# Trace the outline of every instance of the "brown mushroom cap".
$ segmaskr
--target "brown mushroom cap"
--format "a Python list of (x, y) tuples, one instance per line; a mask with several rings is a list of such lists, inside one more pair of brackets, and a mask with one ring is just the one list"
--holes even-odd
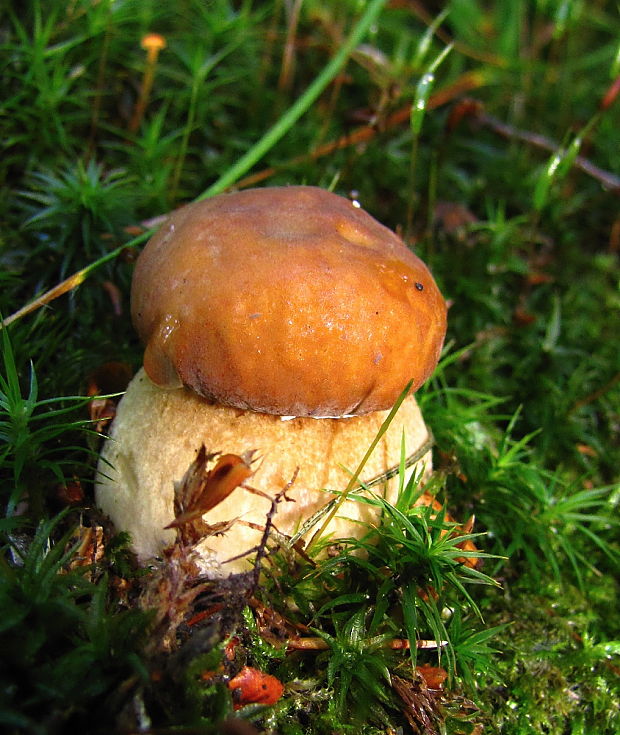
[(250, 190), (220, 196), (187, 206), (175, 213), (145, 247), (137, 262), (132, 288), (132, 318), (145, 347), (144, 368), (153, 382), (162, 387), (188, 386), (200, 395), (221, 404), (273, 414), (304, 416), (359, 414), (391, 407), (410, 379), (416, 389), (429, 377), (438, 360), (446, 329), (446, 305), (428, 269), (394, 234), (348, 200), (315, 187), (293, 186)]

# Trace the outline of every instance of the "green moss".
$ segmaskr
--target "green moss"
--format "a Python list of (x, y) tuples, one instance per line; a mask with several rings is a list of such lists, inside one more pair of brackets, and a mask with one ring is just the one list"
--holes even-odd
[[(121, 724), (127, 729), (196, 727), (212, 733), (232, 711), (225, 671), (216, 682), (200, 678), (203, 667), (218, 667), (228, 635), (240, 636), (243, 661), (279, 676), (286, 686), (284, 698), (272, 708), (249, 707), (236, 714), (263, 730), (298, 735), (414, 729), (389, 686), (385, 672), (413, 681), (411, 653), (388, 655), (376, 642), (383, 637), (448, 639), (445, 652), (419, 652), (418, 662), (441, 664), (450, 672), (436, 725), (449, 733), (474, 732), (480, 722), (491, 732), (613, 735), (620, 730), (618, 718), (619, 563), (618, 504), (620, 381), (618, 377), (620, 245), (614, 184), (620, 162), (617, 143), (618, 16), (613, 3), (450, 1), (440, 18), (428, 18), (421, 4), (388, 3), (334, 79), (335, 60), (366, 3), (304, 0), (296, 28), (287, 3), (217, 0), (162, 4), (148, 0), (73, 2), (29, 0), (0, 6), (0, 45), (4, 61), (0, 84), (0, 313), (6, 317), (80, 267), (87, 269), (83, 284), (3, 329), (0, 392), (0, 606), (2, 721), (11, 732), (54, 733), (73, 725), (86, 732)], [(476, 515), (475, 542), (487, 555), (479, 575), (463, 567), (441, 519), (406, 511), (415, 488), (409, 487), (367, 556), (351, 556), (352, 541), (317, 567), (283, 555), (261, 580), (262, 602), (330, 644), (325, 651), (299, 654), (265, 641), (251, 617), (238, 621), (245, 599), (209, 629), (191, 625), (179, 633), (179, 650), (155, 661), (143, 639), (147, 619), (133, 609), (149, 571), (137, 569), (123, 539), (106, 534), (106, 555), (87, 575), (67, 570), (66, 528), (79, 517), (94, 526), (103, 521), (93, 508), (92, 479), (99, 439), (83, 425), (89, 414), (84, 397), (92, 371), (113, 359), (138, 367), (143, 353), (129, 319), (130, 282), (138, 245), (122, 249), (146, 220), (265, 167), (260, 185), (314, 184), (350, 194), (386, 225), (399, 230), (430, 266), (450, 305), (447, 347), (441, 366), (417, 396), (436, 438), (434, 489), (459, 521)], [(139, 39), (152, 30), (166, 37), (142, 121), (130, 130), (147, 60)], [(80, 478), (85, 496), (79, 510), (63, 513), (56, 486), (69, 478)], [(601, 169), (584, 171), (576, 152)], [(352, 724), (361, 702), (367, 722)], [(350, 144), (361, 125), (363, 140)]]
[(560, 735), (566, 732), (578, 732), (613, 735), (620, 726), (620, 686), (617, 663), (620, 646), (617, 635), (620, 623), (618, 609), (618, 585), (616, 580), (608, 578), (605, 585), (589, 585), (588, 590), (596, 589), (597, 593), (584, 595), (575, 587), (547, 586), (535, 594), (523, 579), (504, 595), (500, 611), (495, 607), (488, 622), (499, 620), (510, 623), (504, 634), (498, 634), (494, 642), (500, 653), (496, 661), (500, 683), (483, 676), (478, 681), (480, 696), (494, 723), (506, 733), (546, 733)]

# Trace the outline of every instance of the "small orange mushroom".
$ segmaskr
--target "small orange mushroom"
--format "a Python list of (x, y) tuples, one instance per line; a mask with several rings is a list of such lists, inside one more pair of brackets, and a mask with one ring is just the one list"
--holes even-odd
[(167, 44), (165, 39), (162, 35), (155, 33), (149, 33), (142, 38), (141, 43), (142, 48), (147, 51), (147, 61), (151, 62), (155, 60), (162, 49), (166, 48)]
[(155, 33), (149, 33), (142, 38), (141, 42), (141, 46), (147, 53), (146, 65), (140, 89), (139, 94), (129, 126), (129, 131), (134, 132), (138, 129), (143, 118), (154, 80), (154, 73), (160, 51), (165, 48), (167, 44), (165, 39), (162, 35)]

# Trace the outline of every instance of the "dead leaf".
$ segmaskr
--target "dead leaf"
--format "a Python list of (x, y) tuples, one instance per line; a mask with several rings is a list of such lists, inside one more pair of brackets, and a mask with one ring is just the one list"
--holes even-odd
[(101, 284), (103, 288), (106, 292), (112, 305), (114, 316), (122, 316), (122, 296), (121, 291), (118, 286), (108, 279)]
[(264, 605), (257, 598), (250, 598), (249, 603), (254, 611), (259, 633), (261, 637), (275, 647), (282, 647), (288, 644), (290, 639), (298, 640), (300, 632), (307, 633), (309, 629), (306, 625), (296, 624), (292, 622), (273, 609)]
[(77, 546), (76, 552), (69, 562), (69, 568), (73, 570), (80, 567), (93, 565), (102, 559), (104, 554), (103, 528), (100, 526), (85, 526), (80, 524), (73, 534), (69, 543), (70, 546)]
[(84, 503), (85, 497), (84, 490), (81, 483), (78, 479), (68, 481), (64, 484), (59, 484), (56, 489), (56, 493), (59, 500), (66, 505), (79, 505)]
[(103, 434), (105, 430), (114, 418), (116, 414), (116, 404), (111, 399), (101, 398), (95, 398), (88, 403), (90, 420), (95, 423), (94, 430), (98, 433)]
[(196, 520), (223, 501), (238, 487), (243, 485), (254, 473), (251, 467), (253, 451), (247, 452), (242, 455), (226, 454), (221, 456), (213, 469), (207, 470), (206, 465), (218, 455), (207, 454), (204, 445), (202, 445), (195, 460), (192, 464), (180, 483), (175, 485), (175, 506), (176, 518), (165, 528), (175, 528)]
[(108, 428), (116, 413), (116, 403), (113, 399), (98, 396), (107, 394), (120, 393), (125, 390), (132, 376), (132, 370), (128, 364), (116, 361), (110, 361), (101, 365), (87, 377), (87, 394), (94, 399), (89, 402), (88, 407), (90, 420), (95, 423), (95, 432), (104, 433), (104, 429)]
[(446, 670), (441, 667), (435, 667), (428, 664), (423, 664), (415, 668), (423, 678), (426, 685), (429, 689), (437, 690), (441, 690), (448, 675)]

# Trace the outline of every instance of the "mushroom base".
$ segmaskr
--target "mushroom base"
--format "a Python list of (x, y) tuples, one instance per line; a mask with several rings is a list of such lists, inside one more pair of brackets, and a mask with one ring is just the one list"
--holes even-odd
[[(134, 550), (142, 561), (157, 555), (175, 539), (175, 532), (164, 528), (174, 520), (174, 483), (181, 480), (203, 443), (208, 452), (241, 454), (256, 449), (256, 471), (247, 484), (272, 497), (296, 477), (287, 495), (295, 502), (280, 502), (273, 520), (278, 531), (289, 536), (333, 497), (329, 491), (343, 491), (389, 412), (382, 411), (354, 417), (337, 419), (287, 418), (210, 404), (186, 389), (166, 390), (154, 386), (142, 369), (132, 381), (119, 405), (110, 436), (103, 447), (96, 477), (96, 502), (119, 529), (130, 533)], [(253, 555), (225, 563), (229, 559), (258, 545), (271, 505), (270, 500), (238, 486), (228, 497), (203, 516), (208, 525), (238, 519), (224, 535), (207, 537), (198, 548), (214, 574), (249, 570)], [(399, 465), (403, 435), (407, 456), (413, 455), (428, 439), (428, 433), (414, 397), (407, 397), (363, 469), (361, 479), (367, 483)], [(366, 530), (365, 523), (378, 523), (378, 508), (347, 499), (326, 530), (334, 539), (362, 535)], [(372, 485), (372, 491), (394, 503), (398, 490), (398, 476)], [(429, 451), (408, 470), (429, 472), (432, 464)]]

